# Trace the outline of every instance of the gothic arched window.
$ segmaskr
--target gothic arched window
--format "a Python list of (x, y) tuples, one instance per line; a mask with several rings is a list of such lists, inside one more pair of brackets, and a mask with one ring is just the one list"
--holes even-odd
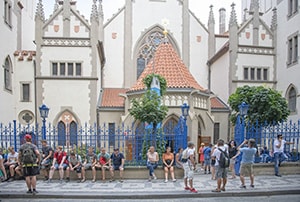
[(4, 67), (4, 83), (5, 89), (11, 91), (12, 89), (12, 67), (11, 63), (12, 64), (9, 57), (8, 56), (5, 60)]
[(291, 112), (295, 112), (296, 110), (296, 91), (294, 87), (291, 87), (288, 93), (288, 107)]

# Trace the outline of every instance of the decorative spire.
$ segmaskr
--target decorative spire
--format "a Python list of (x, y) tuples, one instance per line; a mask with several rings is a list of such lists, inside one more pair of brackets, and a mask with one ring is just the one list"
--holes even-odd
[(213, 5), (210, 5), (209, 19), (208, 22), (209, 23), (215, 24), (215, 21), (213, 11)]
[(92, 20), (90, 21), (94, 20), (98, 21), (98, 15), (99, 17), (98, 13), (97, 6), (96, 4), (97, 0), (93, 0), (92, 10), (90, 19)]
[(99, 0), (99, 12), (98, 10), (99, 17), (103, 18), (104, 16), (102, 2), (102, 0)]
[(273, 11), (272, 19), (271, 24), (271, 29), (274, 30), (277, 28), (277, 10), (275, 6), (272, 11)]
[(59, 7), (59, 5), (58, 0), (55, 0), (54, 9), (54, 13)]
[(37, 3), (36, 15), (36, 19), (37, 17), (40, 18), (43, 22), (45, 20), (45, 16), (43, 6), (42, 0), (39, 0), (38, 5)]
[(231, 7), (232, 7), (230, 19), (229, 24), (229, 26), (233, 26), (237, 25), (237, 20), (235, 8), (235, 4), (233, 3), (232, 2)]
[(167, 28), (169, 24), (169, 20), (165, 18), (163, 19), (162, 20), (162, 24), (164, 28), (163, 35), (164, 33), (164, 42), (167, 43), (168, 42), (167, 35), (168, 33)]
[(259, 0), (251, 0), (249, 13), (251, 14), (258, 13), (259, 13)]

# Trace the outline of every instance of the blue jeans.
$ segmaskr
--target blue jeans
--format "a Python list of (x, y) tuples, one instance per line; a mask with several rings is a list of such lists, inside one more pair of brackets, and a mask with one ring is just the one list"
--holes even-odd
[(151, 176), (153, 176), (154, 169), (156, 169), (158, 165), (157, 163), (153, 163), (147, 162), (147, 167), (149, 170), (149, 176), (153, 177)]
[(274, 154), (274, 164), (275, 174), (279, 174), (279, 164), (285, 160), (285, 157), (283, 152), (277, 152), (275, 153)]

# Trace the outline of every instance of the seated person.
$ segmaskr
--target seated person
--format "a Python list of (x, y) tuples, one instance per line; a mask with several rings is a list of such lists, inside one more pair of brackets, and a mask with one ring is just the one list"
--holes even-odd
[(12, 146), (8, 148), (9, 153), (8, 153), (7, 157), (7, 161), (4, 163), (5, 169), (9, 170), (10, 176), (8, 180), (8, 181), (12, 181), (15, 180), (15, 169), (18, 165), (18, 154), (19, 153), (15, 152), (14, 147), (12, 147)]
[(184, 169), (183, 168), (183, 166), (181, 160), (183, 149), (184, 148), (178, 148), (178, 150), (175, 156), (175, 164), (176, 168)]
[(155, 148), (154, 146), (150, 146), (150, 147), (147, 153), (147, 167), (149, 170), (149, 180), (150, 182), (153, 178), (154, 179), (156, 180), (157, 178), (154, 172), (154, 171), (157, 167), (158, 166), (159, 156), (157, 152), (156, 153)]
[(176, 180), (174, 176), (174, 169), (173, 165), (174, 161), (174, 155), (171, 151), (171, 147), (168, 146), (166, 149), (166, 150), (162, 157), (163, 164), (165, 177), (165, 183), (169, 182), (168, 181), (168, 172), (170, 172), (172, 179), (173, 182), (177, 181)]
[(51, 168), (50, 167), (49, 177), (49, 181), (47, 182), (51, 182), (52, 180), (53, 175), (55, 170), (59, 170), (60, 181), (62, 182), (64, 175), (64, 169), (65, 171), (68, 166), (68, 163), (67, 156), (66, 152), (62, 150), (64, 148), (61, 146), (57, 146), (56, 151), (54, 154), (54, 156)]
[(97, 162), (97, 155), (94, 153), (93, 148), (91, 145), (88, 149), (88, 153), (87, 154), (84, 162), (82, 168), (82, 182), (85, 182), (86, 179), (85, 174), (85, 170), (90, 169), (92, 170), (92, 175), (93, 177), (92, 182), (95, 182), (96, 178), (96, 170), (95, 166)]
[(114, 172), (115, 170), (119, 170), (120, 171), (119, 175), (120, 173), (120, 182), (123, 182), (123, 176), (124, 168), (125, 158), (123, 154), (121, 153), (119, 153), (119, 149), (117, 148), (116, 148), (111, 156), (111, 160), (112, 166), (110, 166), (111, 180), (109, 181), (114, 181)]
[(66, 170), (66, 182), (69, 182), (70, 180), (70, 171), (76, 171), (78, 179), (78, 181), (76, 182), (80, 183), (81, 181), (82, 176), (81, 173), (82, 163), (81, 156), (77, 154), (76, 154), (73, 152), (71, 152), (69, 157), (68, 159), (69, 165)]
[(105, 181), (105, 169), (109, 169), (110, 165), (110, 161), (111, 161), (109, 153), (107, 153), (105, 148), (103, 147), (102, 147), (100, 152), (97, 157), (98, 162), (97, 163), (95, 166), (97, 168), (101, 168), (102, 174), (102, 180)]
[(42, 146), (42, 157), (41, 168), (44, 174), (45, 180), (48, 180), (49, 178), (49, 170), (52, 163), (53, 157), (53, 150), (51, 146), (47, 145), (47, 141), (45, 140), (41, 140)]
[(3, 150), (4, 149), (0, 148), (0, 167), (1, 177), (1, 181), (5, 181), (7, 180), (7, 176), (6, 171), (4, 165)]

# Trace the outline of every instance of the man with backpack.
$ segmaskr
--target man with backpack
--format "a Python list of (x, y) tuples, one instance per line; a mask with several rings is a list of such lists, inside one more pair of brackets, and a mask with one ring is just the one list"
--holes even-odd
[[(225, 140), (219, 139), (217, 142), (217, 148), (213, 151), (212, 158), (216, 160), (215, 167), (216, 171), (217, 187), (216, 189), (212, 190), (212, 192), (218, 192), (225, 191), (225, 186), (227, 182), (227, 168), (228, 170), (230, 160), (228, 154), (228, 150), (226, 146), (225, 148), (224, 141)], [(222, 184), (222, 188), (221, 186)]]
[(30, 193), (34, 194), (38, 193), (36, 189), (36, 177), (39, 173), (39, 169), (40, 155), (39, 151), (36, 145), (32, 144), (31, 141), (32, 138), (30, 134), (25, 134), (25, 139), (26, 143), (25, 143), (20, 147), (19, 152), (19, 159), (20, 163), (23, 168), (23, 175), (25, 176), (26, 182), (28, 189), (27, 193), (30, 194)]

